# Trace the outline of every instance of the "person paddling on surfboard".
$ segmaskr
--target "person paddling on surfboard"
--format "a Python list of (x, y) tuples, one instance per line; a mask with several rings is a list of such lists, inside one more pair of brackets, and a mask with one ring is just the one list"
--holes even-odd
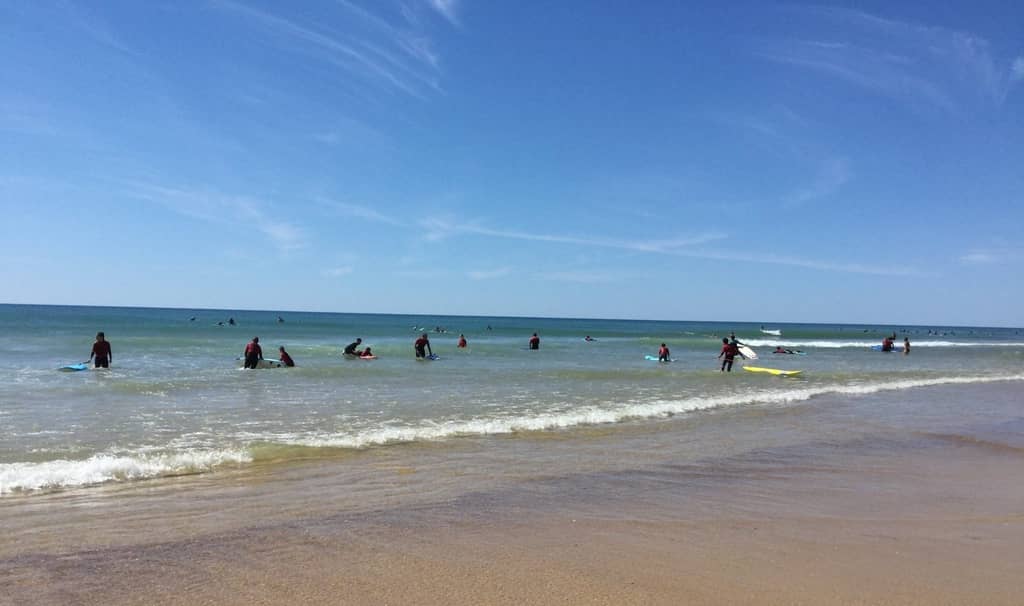
[(109, 368), (109, 363), (112, 362), (112, 351), (110, 343), (105, 340), (105, 335), (102, 331), (97, 333), (95, 342), (92, 348), (89, 360), (94, 362), (94, 368)]
[(243, 368), (250, 369), (256, 369), (259, 365), (259, 361), (263, 359), (263, 354), (258, 337), (253, 337), (252, 341), (246, 345), (244, 352), (244, 363)]
[(665, 343), (661, 343), (661, 345), (658, 354), (658, 362), (666, 362), (670, 361), (670, 351)]
[(421, 337), (414, 342), (415, 358), (427, 358), (427, 351), (432, 358), (433, 354), (430, 344), (427, 333), (422, 333)]

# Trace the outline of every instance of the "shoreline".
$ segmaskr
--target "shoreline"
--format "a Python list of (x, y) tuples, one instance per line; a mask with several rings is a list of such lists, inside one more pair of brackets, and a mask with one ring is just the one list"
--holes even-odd
[[(691, 429), (726, 426), (723, 436), (745, 428), (744, 447), (713, 456), (701, 455), (699, 444), (660, 455), (673, 442), (686, 438), (685, 419), (647, 431), (560, 440), (500, 440), (487, 443), (505, 453), (506, 474), (469, 491), (424, 490), (447, 473), (465, 472), (483, 453), (470, 442), (460, 451), (426, 448), (357, 461), (364, 470), (341, 475), (338, 461), (319, 461), (229, 480), (191, 477), (114, 490), (83, 490), (0, 503), (11, 524), (0, 544), (0, 577), (13, 580), (4, 598), (18, 604), (492, 604), (738, 604), (1015, 604), (1024, 568), (1019, 556), (1024, 541), (1024, 486), (1016, 485), (1024, 444), (1019, 444), (1019, 418), (993, 425), (1010, 440), (987, 441), (991, 431), (940, 432), (911, 415), (914, 428), (828, 431), (827, 419), (886, 403), (876, 398), (822, 403), (816, 411), (752, 410)], [(920, 392), (907, 410), (928, 410), (983, 398), (996, 410), (1019, 397), (1017, 386), (981, 388), (958, 387)], [(540, 463), (578, 452), (587, 465), (546, 475), (510, 467), (521, 450), (548, 449)], [(625, 449), (648, 449), (656, 460), (645, 466), (595, 465), (591, 454), (614, 443)], [(782, 439), (784, 424), (809, 416), (814, 432), (798, 440)], [(342, 498), (347, 489), (378, 495), (358, 509)], [(418, 500), (394, 491), (403, 481)], [(448, 461), (450, 469), (426, 469), (436, 461)], [(424, 469), (402, 467), (418, 459)]]

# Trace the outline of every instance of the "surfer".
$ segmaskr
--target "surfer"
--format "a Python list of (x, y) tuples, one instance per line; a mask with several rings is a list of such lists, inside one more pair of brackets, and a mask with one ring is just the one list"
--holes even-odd
[(731, 372), (735, 356), (738, 355), (746, 360), (746, 357), (739, 351), (738, 342), (735, 338), (731, 341), (727, 338), (722, 339), (723, 345), (718, 357), (723, 359), (721, 368), (720, 370), (724, 372), (726, 371)]
[(430, 344), (427, 333), (424, 332), (414, 343), (415, 354), (416, 358), (427, 358), (427, 351), (432, 358), (433, 354)]
[(467, 341), (464, 335), (465, 334), (460, 334), (457, 345), (458, 348), (466, 348), (467, 346)]
[(263, 359), (263, 354), (258, 337), (253, 337), (252, 341), (246, 345), (244, 352), (244, 363), (243, 368), (250, 368), (254, 369), (258, 368), (259, 361)]
[(908, 336), (904, 338), (903, 347), (903, 354), (905, 355), (909, 355), (911, 347)]
[(891, 337), (884, 337), (882, 344), (882, 352), (890, 352), (894, 350), (894, 342), (895, 336)]
[(665, 343), (661, 343), (661, 345), (658, 354), (658, 362), (670, 362), (670, 351)]
[(230, 317), (228, 321), (228, 324), (232, 326), (236, 325), (236, 323), (233, 317)]
[(94, 362), (94, 368), (109, 368), (109, 364), (112, 360), (112, 351), (110, 343), (106, 341), (104, 332), (101, 331), (96, 334), (96, 340), (92, 348), (89, 360)]
[(282, 364), (287, 367), (294, 367), (295, 363), (289, 354), (288, 354), (282, 345), (279, 349), (279, 359)]
[(540, 338), (535, 331), (529, 340), (529, 350), (538, 350), (540, 343)]
[(376, 356), (372, 353), (371, 347), (367, 346), (363, 351), (359, 353), (359, 357), (362, 358), (372, 358)]
[(357, 338), (356, 340), (345, 347), (343, 353), (344, 355), (355, 356), (359, 355), (360, 352), (356, 350), (362, 341), (361, 338)]

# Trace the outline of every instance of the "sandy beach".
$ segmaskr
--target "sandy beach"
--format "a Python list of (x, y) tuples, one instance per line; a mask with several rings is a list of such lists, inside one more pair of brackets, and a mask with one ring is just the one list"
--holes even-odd
[(39, 497), (4, 503), (11, 530), (0, 544), (0, 576), (7, 580), (0, 603), (9, 604), (999, 604), (1020, 604), (1019, 579), (1024, 577), (1024, 488), (1019, 465), (1024, 450), (1013, 445), (932, 433), (905, 440), (886, 435), (751, 451), (735, 456), (639, 469), (557, 475), (514, 486), (500, 481), (483, 491), (356, 512), (333, 504), (330, 491), (306, 495), (291, 509), (256, 519), (245, 505), (294, 488), (295, 479), (323, 472), (324, 463), (307, 469), (270, 470), (259, 479), (193, 485), (184, 498), (168, 499), (176, 490), (165, 486), (125, 493)]

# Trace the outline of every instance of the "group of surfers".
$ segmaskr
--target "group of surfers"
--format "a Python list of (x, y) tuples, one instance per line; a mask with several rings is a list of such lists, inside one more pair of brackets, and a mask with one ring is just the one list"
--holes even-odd
[[(883, 339), (881, 346), (881, 351), (886, 352), (891, 352), (895, 351), (895, 342), (896, 336), (894, 332), (892, 335)], [(909, 355), (911, 346), (908, 337), (905, 336), (902, 347), (902, 353), (905, 355)]]

